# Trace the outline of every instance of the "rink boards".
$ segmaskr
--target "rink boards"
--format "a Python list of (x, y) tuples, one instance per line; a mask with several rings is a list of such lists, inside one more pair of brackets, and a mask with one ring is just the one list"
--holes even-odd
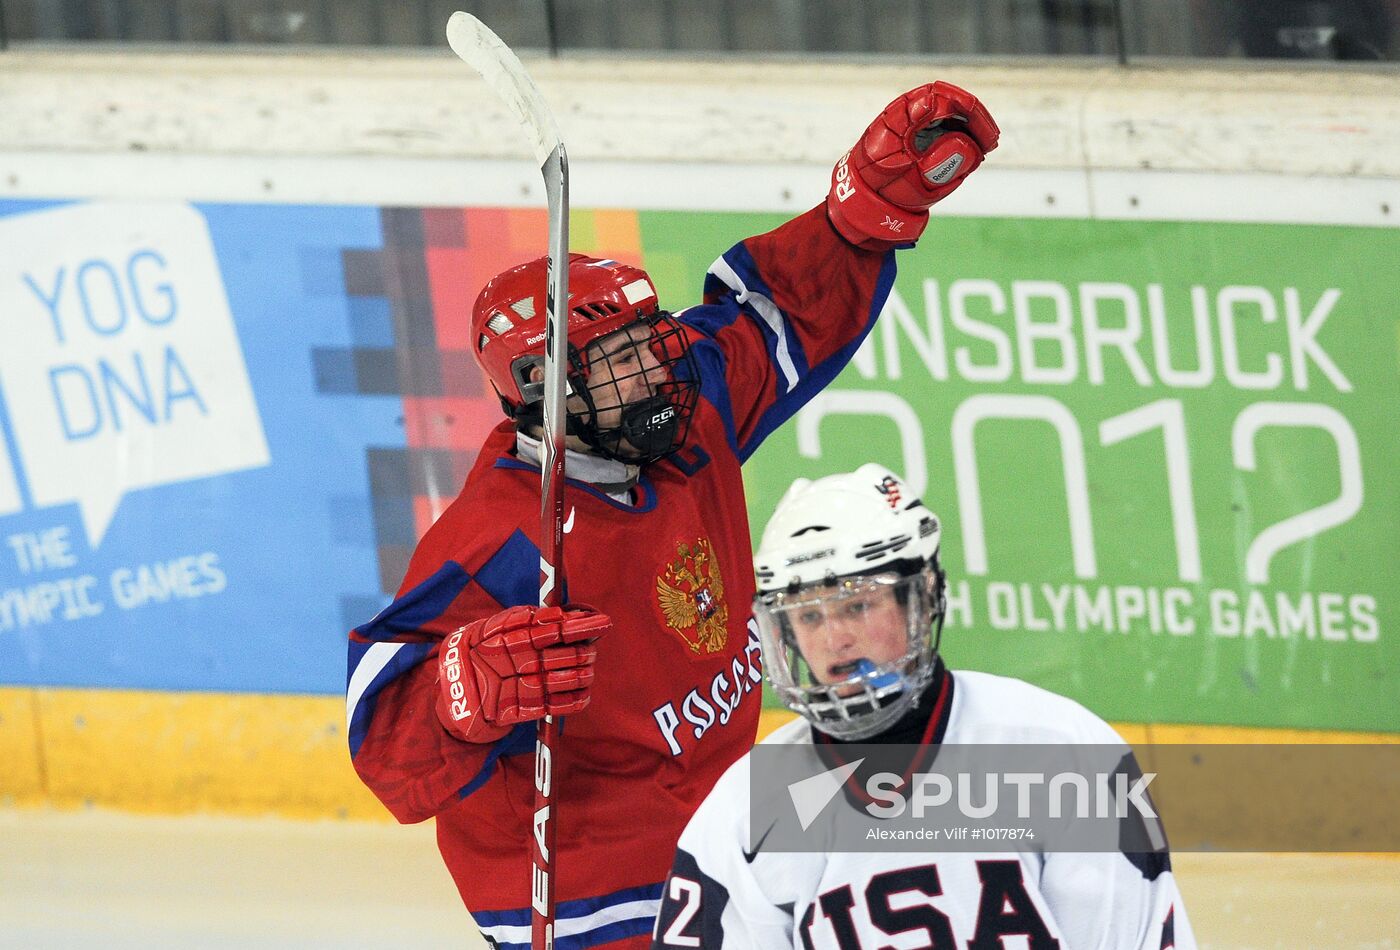
[[(748, 463), (749, 499), (756, 526), (789, 482), (879, 461), (903, 473), (942, 517), (953, 604), (943, 648), (952, 665), (1020, 676), (1080, 700), (1141, 741), (1379, 741), (1398, 733), (1394, 538), (1400, 522), (1392, 416), (1400, 390), (1398, 171), (1385, 164), (1393, 131), (1368, 78), (1349, 118), (1338, 89), (1322, 89), (1320, 119), (1356, 161), (1331, 168), (1332, 152), (1280, 157), (1283, 131), (1257, 128), (1206, 160), (1201, 137), (1269, 104), (1257, 95), (1202, 115), (1188, 142), (1148, 123), (1124, 133), (1120, 120), (1155, 95), (1145, 87), (1105, 97), (1071, 76), (1058, 103), (1003, 72), (968, 70), (1006, 100), (1008, 144), (902, 260), (891, 304), (849, 370)], [(30, 125), (25, 149), (0, 155), (11, 200), (0, 203), (0, 323), (6, 342), (0, 363), (0, 741), (0, 795), (17, 802), (356, 817), (382, 814), (350, 773), (343, 732), (344, 632), (388, 602), (414, 542), (455, 492), (498, 409), (467, 355), (461, 314), (489, 275), (544, 248), (542, 199), (528, 163), (410, 138), (376, 156), (332, 153), (369, 140), (348, 109), (323, 116), (338, 139), (283, 125), (262, 146), (250, 129), (191, 123), (186, 141), (155, 127), (148, 151), (120, 153), (120, 129)], [(814, 154), (841, 130), (801, 113), (728, 163), (707, 137), (690, 156), (664, 156), (635, 135), (643, 162), (580, 143), (573, 249), (643, 262), (671, 305), (695, 302), (705, 267), (725, 247), (819, 201), (829, 172)], [(842, 118), (866, 110), (853, 92), (836, 103)]]

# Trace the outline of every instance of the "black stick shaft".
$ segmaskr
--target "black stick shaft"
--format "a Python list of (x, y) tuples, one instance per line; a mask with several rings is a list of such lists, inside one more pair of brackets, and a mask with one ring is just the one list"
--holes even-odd
[(1123, 5), (1122, 0), (1114, 0), (1113, 9), (1114, 26), (1117, 49), (1117, 57), (1120, 65), (1128, 65), (1128, 60)]
[(557, 58), (560, 53), (558, 33), (557, 11), (555, 0), (544, 0), (546, 22), (547, 42), (551, 58)]

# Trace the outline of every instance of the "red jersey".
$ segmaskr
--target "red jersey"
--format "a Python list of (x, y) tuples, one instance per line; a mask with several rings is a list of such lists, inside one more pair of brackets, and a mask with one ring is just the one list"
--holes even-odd
[[(680, 831), (717, 780), (753, 744), (761, 702), (761, 658), (749, 611), (754, 590), (751, 545), (739, 466), (761, 441), (842, 370), (873, 324), (894, 280), (894, 255), (857, 250), (838, 237), (820, 207), (725, 252), (706, 276), (705, 303), (681, 313), (701, 377), (700, 398), (686, 445), (674, 455), (645, 467), (628, 505), (588, 484), (568, 479), (564, 507), (572, 524), (564, 549), (565, 599), (609, 614), (615, 628), (599, 641), (589, 708), (564, 719), (555, 761), (557, 779), (556, 948), (646, 947)], [(436, 817), (439, 849), (482, 933), (498, 946), (528, 948), (530, 941), (530, 851), (535, 723), (522, 724), (496, 743), (468, 743), (449, 734), (435, 715), (438, 646), (444, 636), (469, 622), (539, 598), (540, 477), (538, 468), (516, 457), (514, 427), (507, 421), (490, 435), (460, 495), (421, 540), (395, 602), (349, 636), (347, 711), (351, 754), (359, 776), (402, 823)]]

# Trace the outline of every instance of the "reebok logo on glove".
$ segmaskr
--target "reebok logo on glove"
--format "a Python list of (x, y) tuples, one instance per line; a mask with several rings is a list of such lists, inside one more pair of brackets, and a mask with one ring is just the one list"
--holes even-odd
[(964, 155), (956, 154), (951, 156), (937, 167), (926, 173), (925, 177), (930, 183), (938, 185), (945, 184), (953, 178), (964, 163)]
[(460, 627), (447, 637), (438, 656), (438, 696), (435, 708), (441, 724), (455, 737), (472, 742), (493, 742), (505, 737), (515, 725), (548, 715), (561, 716), (582, 712), (588, 705), (598, 638), (612, 628), (609, 617), (582, 605), (537, 608), (523, 605), (508, 608)]
[(836, 179), (834, 193), (839, 202), (844, 202), (854, 194), (855, 190), (850, 180), (850, 174), (848, 163), (851, 154), (849, 150), (839, 161), (836, 167), (835, 174)]
[(449, 700), (449, 711), (453, 721), (459, 721), (470, 716), (471, 712), (466, 703), (465, 692), (461, 682), (462, 671), (461, 664), (460, 641), (467, 628), (464, 626), (455, 631), (449, 639), (442, 660), (442, 674), (448, 682), (447, 689)]

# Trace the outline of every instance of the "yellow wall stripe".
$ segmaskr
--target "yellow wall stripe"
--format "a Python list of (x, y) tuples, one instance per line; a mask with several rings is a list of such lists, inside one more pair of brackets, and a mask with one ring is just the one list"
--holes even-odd
[(32, 690), (12, 689), (0, 689), (0, 764), (0, 801), (29, 805), (44, 802), (46, 784), (41, 768), (41, 750), (43, 742), (35, 714), (36, 693)]
[(0, 773), (0, 796), (21, 804), (44, 803), (63, 809), (94, 805), (148, 813), (212, 812), (247, 815), (268, 814), (309, 818), (384, 818), (389, 815), (355, 777), (346, 747), (343, 699), (315, 696), (99, 690), (0, 688), (0, 751), (7, 766)]
[[(210, 812), (247, 815), (274, 814), (290, 817), (392, 820), (354, 775), (346, 745), (343, 701), (337, 697), (317, 696), (31, 688), (0, 688), (0, 802), (71, 809), (91, 805), (148, 813)], [(1114, 724), (1131, 743), (1396, 743), (1400, 734), (1263, 729), (1223, 726)], [(793, 717), (786, 710), (763, 710), (759, 735), (765, 735)]]

